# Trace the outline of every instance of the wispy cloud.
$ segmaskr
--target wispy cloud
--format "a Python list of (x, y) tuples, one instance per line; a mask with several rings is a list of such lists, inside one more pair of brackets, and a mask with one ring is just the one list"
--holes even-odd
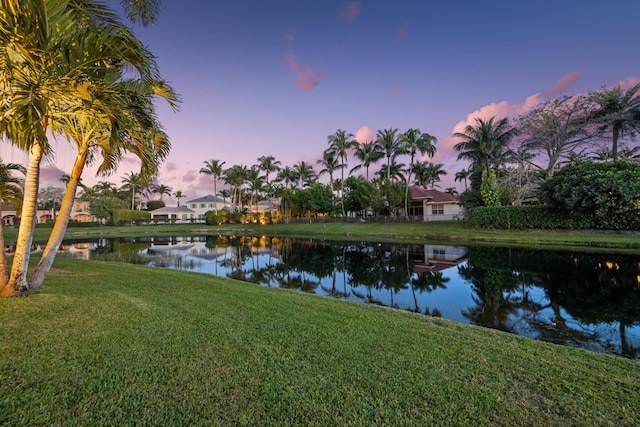
[(575, 84), (582, 74), (580, 70), (569, 74), (566, 74), (552, 87), (544, 91), (541, 95), (544, 97), (549, 97), (561, 95), (567, 92), (568, 89)]
[(312, 90), (319, 85), (320, 81), (324, 76), (324, 73), (310, 67), (298, 63), (295, 52), (293, 48), (293, 43), (294, 39), (292, 33), (285, 34), (285, 39), (288, 44), (288, 52), (285, 58), (287, 67), (294, 72), (294, 80), (297, 86), (307, 92)]
[(361, 13), (361, 5), (359, 1), (357, 2), (349, 2), (344, 4), (341, 9), (339, 14), (342, 19), (349, 23), (353, 22)]
[(402, 39), (408, 37), (408, 31), (411, 24), (410, 22), (406, 21), (400, 25), (400, 27), (396, 33), (396, 37), (400, 39)]

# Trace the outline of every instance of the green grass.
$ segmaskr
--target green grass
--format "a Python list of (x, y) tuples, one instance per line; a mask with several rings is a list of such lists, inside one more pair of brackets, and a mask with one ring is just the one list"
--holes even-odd
[(40, 295), (0, 300), (0, 425), (431, 425), (639, 425), (640, 364), (636, 361), (548, 344), (504, 333), (410, 313), (222, 279), (201, 274), (101, 262), (58, 259)]
[[(428, 240), (434, 242), (458, 244), (483, 244), (554, 248), (570, 246), (574, 248), (633, 249), (640, 249), (640, 231), (617, 232), (589, 230), (585, 231), (567, 230), (480, 230), (468, 227), (464, 221), (443, 221), (441, 222), (394, 223), (349, 223), (333, 222), (314, 224), (305, 223), (265, 225), (243, 224), (227, 224), (220, 226), (207, 226), (202, 224), (186, 225), (171, 225), (81, 228), (68, 228), (66, 238), (101, 237), (148, 236), (202, 234), (230, 234), (234, 233), (288, 236), (316, 236), (331, 239), (359, 237), (364, 240), (392, 240), (404, 242), (422, 242)], [(49, 229), (35, 229), (35, 241), (45, 241), (50, 231)], [(4, 233), (8, 243), (15, 241), (17, 230), (12, 228), (5, 228)]]

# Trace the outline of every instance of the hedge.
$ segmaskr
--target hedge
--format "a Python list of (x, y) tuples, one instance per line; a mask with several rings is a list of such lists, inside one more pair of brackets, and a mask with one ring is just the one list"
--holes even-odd
[(587, 216), (582, 216), (568, 215), (561, 211), (555, 210), (543, 205), (525, 205), (523, 206), (510, 206), (476, 207), (469, 210), (467, 216), (469, 225), (475, 228), (496, 229), (585, 229), (599, 228), (594, 219)]

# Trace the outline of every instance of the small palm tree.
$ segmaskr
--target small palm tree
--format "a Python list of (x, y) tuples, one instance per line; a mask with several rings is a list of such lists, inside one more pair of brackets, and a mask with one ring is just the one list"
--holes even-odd
[(286, 166), (279, 171), (276, 181), (280, 182), (284, 182), (286, 189), (290, 188), (290, 184), (296, 182), (298, 178), (298, 174), (295, 169), (288, 166)]
[(316, 179), (316, 173), (311, 165), (304, 161), (301, 161), (295, 165), (294, 164), (294, 169), (300, 182), (300, 187), (307, 187), (311, 185)]
[(159, 184), (155, 185), (152, 185), (151, 190), (154, 193), (158, 194), (160, 198), (161, 202), (163, 200), (163, 196), (166, 195), (170, 196), (172, 194), (171, 192), (172, 188), (168, 186), (163, 184)]
[(385, 154), (380, 148), (380, 146), (372, 141), (370, 141), (360, 145), (355, 149), (354, 153), (354, 157), (360, 160), (362, 163), (358, 165), (351, 169), (350, 173), (351, 173), (365, 167), (366, 171), (366, 180), (369, 181), (369, 168), (371, 164), (375, 163), (385, 156)]
[(131, 192), (131, 210), (135, 209), (135, 198), (136, 194), (140, 192), (144, 185), (144, 180), (139, 174), (132, 171), (129, 173), (125, 173), (125, 174), (121, 181), (123, 184), (123, 188)]
[(186, 197), (181, 190), (179, 190), (174, 193), (173, 192), (173, 196), (177, 199), (177, 206), (180, 206), (180, 199)]
[(455, 176), (455, 180), (456, 182), (460, 181), (464, 181), (465, 189), (466, 192), (468, 189), (467, 183), (467, 179), (471, 174), (470, 170), (463, 169), (462, 170), (456, 173)]

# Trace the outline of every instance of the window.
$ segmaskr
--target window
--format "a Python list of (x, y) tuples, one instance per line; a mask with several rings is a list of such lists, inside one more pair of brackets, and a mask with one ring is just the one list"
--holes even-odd
[(182, 220), (187, 220), (188, 218), (188, 214), (184, 213), (182, 215)]
[(432, 205), (432, 215), (444, 215), (444, 205)]
[(197, 209), (197, 204), (193, 203), (195, 204), (191, 204), (190, 207), (195, 209), (196, 207)]
[(206, 203), (201, 203), (200, 206), (200, 208), (206, 208)]
[(214, 204), (213, 203), (209, 203), (208, 206), (210, 208), (214, 207)]

